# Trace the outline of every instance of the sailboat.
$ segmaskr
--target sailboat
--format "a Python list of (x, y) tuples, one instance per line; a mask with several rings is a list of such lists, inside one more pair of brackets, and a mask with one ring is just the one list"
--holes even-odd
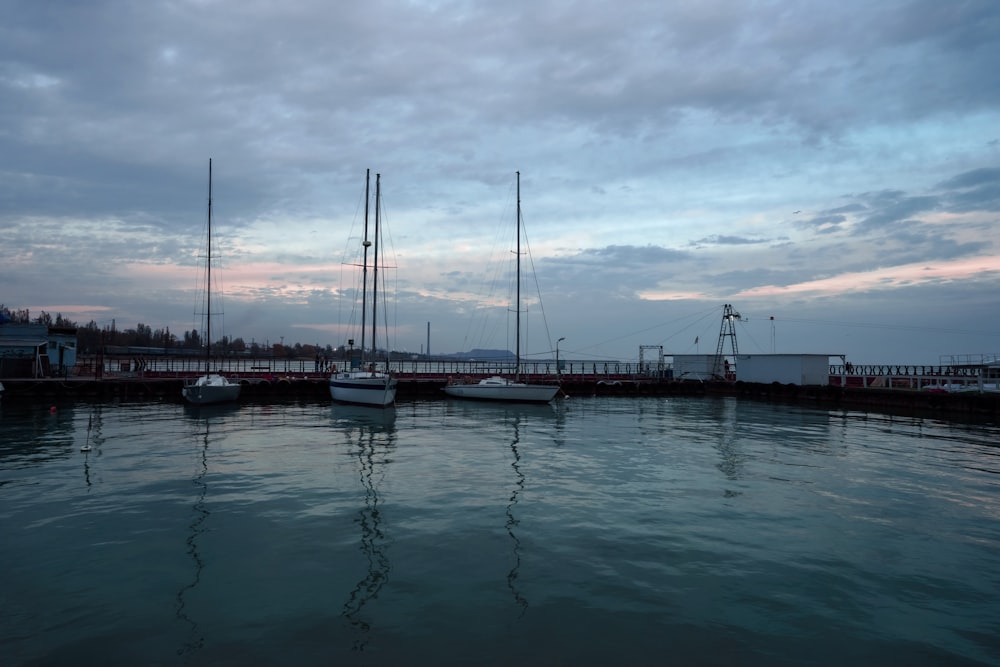
[(383, 368), (379, 368), (375, 359), (377, 350), (377, 316), (380, 225), (380, 174), (376, 174), (375, 199), (374, 244), (371, 319), (371, 341), (370, 352), (366, 359), (365, 335), (368, 324), (366, 311), (368, 288), (368, 249), (373, 245), (368, 236), (368, 223), (370, 171), (366, 171), (364, 236), (363, 240), (361, 336), (360, 355), (350, 359), (350, 368), (331, 374), (329, 385), (332, 399), (338, 402), (381, 407), (392, 405), (395, 400), (398, 379), (388, 371), (388, 364)]
[(514, 306), (516, 317), (515, 375), (513, 379), (501, 376), (494, 376), (483, 379), (477, 383), (451, 382), (443, 389), (451, 397), (476, 400), (546, 403), (553, 399), (560, 389), (560, 385), (542, 384), (529, 384), (520, 380), (521, 362), (520, 337), (521, 315), (520, 299), (521, 267), (521, 223), (520, 171), (517, 171), (517, 229), (516, 256), (516, 295)]
[(206, 279), (205, 342), (205, 374), (185, 383), (181, 392), (188, 402), (199, 405), (234, 401), (239, 398), (241, 385), (211, 371), (211, 343), (212, 339), (211, 318), (211, 299), (212, 233), (211, 229), (212, 215), (212, 162), (210, 158), (209, 163), (209, 185), (207, 237)]

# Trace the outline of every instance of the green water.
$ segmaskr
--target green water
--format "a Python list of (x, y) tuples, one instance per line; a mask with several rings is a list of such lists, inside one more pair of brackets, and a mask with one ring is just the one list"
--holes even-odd
[(200, 410), (164, 403), (0, 407), (0, 635), (4, 664), (248, 665), (252, 664), (467, 665), (999, 664), (1000, 648), (1000, 428), (869, 414), (820, 411), (724, 399), (574, 398), (549, 406), (517, 407), (447, 401), (403, 403), (387, 411), (317, 403), (247, 404)]

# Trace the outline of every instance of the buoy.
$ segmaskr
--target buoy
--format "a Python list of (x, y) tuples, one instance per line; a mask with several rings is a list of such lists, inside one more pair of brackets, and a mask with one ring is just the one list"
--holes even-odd
[(88, 452), (92, 449), (89, 443), (89, 438), (92, 426), (93, 414), (91, 414), (88, 422), (87, 437), (84, 444), (81, 448), (81, 452)]
[(50, 409), (51, 414), (56, 412), (56, 406), (51, 406)]

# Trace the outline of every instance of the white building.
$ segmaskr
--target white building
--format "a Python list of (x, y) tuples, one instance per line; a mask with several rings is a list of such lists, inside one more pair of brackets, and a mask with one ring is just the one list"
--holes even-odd
[(736, 358), (736, 380), (745, 382), (769, 384), (776, 382), (783, 384), (808, 385), (828, 385), (829, 381), (831, 358), (842, 359), (842, 355), (812, 354), (738, 354)]
[(76, 363), (76, 329), (61, 327), (49, 327), (43, 324), (25, 324), (3, 323), (0, 327), (0, 377), (28, 377), (65, 376)]
[[(674, 354), (672, 358), (673, 376), (674, 380), (687, 380), (708, 381), (719, 380), (721, 374), (715, 370), (717, 358), (715, 354), (684, 354), (680, 355)], [(723, 361), (724, 370), (727, 364)]]

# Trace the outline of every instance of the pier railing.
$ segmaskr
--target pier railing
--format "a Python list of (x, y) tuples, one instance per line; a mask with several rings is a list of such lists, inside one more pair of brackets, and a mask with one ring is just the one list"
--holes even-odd
[(1000, 382), (1000, 369), (993, 365), (969, 365), (834, 365), (830, 367), (830, 385), (837, 386), (873, 388), (953, 391), (996, 391)]
[[(829, 366), (829, 384), (833, 386), (893, 389), (957, 391), (996, 391), (1000, 385), (1000, 368), (996, 364), (978, 365), (898, 365), (840, 364)], [(644, 382), (675, 380), (672, 365), (657, 362), (583, 361), (561, 361), (559, 370), (553, 360), (521, 362), (520, 374), (523, 378), (550, 381), (556, 379), (585, 382), (608, 380)], [(86, 377), (189, 377), (205, 372), (206, 360), (188, 356), (144, 358), (106, 355), (100, 360), (95, 356), (81, 357), (72, 371), (72, 375)], [(276, 378), (285, 377), (320, 378), (338, 369), (343, 370), (344, 360), (329, 361), (303, 358), (272, 358), (220, 357), (211, 361), (210, 368), (236, 378)], [(418, 379), (441, 379), (451, 377), (485, 377), (493, 375), (514, 375), (515, 368), (513, 362), (492, 360), (393, 360), (389, 367), (402, 378)], [(729, 382), (738, 379), (738, 371), (728, 377)]]
[[(185, 377), (204, 373), (206, 366), (206, 359), (187, 356), (165, 357), (105, 356), (101, 360), (94, 356), (81, 357), (73, 371), (73, 375), (100, 377)], [(563, 378), (568, 380), (619, 379), (672, 379), (672, 369), (662, 364), (612, 361), (561, 361), (558, 370), (554, 360), (521, 362), (520, 375), (530, 378)], [(345, 360), (324, 361), (304, 358), (244, 358), (220, 357), (211, 359), (208, 365), (212, 370), (236, 377), (300, 376), (314, 377), (345, 369)], [(514, 375), (516, 368), (513, 362), (490, 360), (392, 360), (389, 365), (391, 370), (403, 377), (420, 377), (439, 378), (450, 376), (467, 376)]]

